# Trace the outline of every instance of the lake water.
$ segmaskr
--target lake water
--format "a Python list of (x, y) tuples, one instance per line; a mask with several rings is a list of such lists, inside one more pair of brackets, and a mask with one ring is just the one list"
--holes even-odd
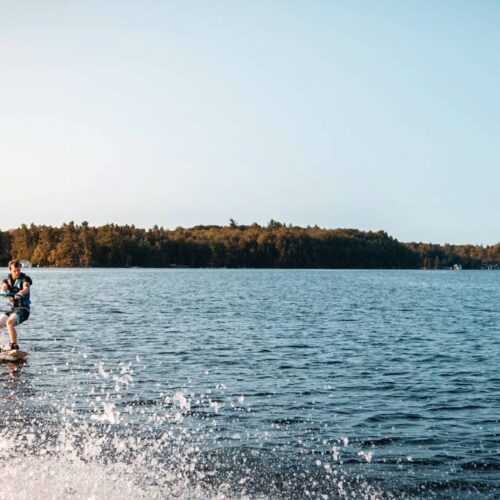
[(170, 270), (120, 269), (86, 270), (32, 269), (28, 273), (34, 280), (32, 318), (19, 328), (20, 347), (31, 352), (30, 362), (21, 366), (6, 363), (0, 366), (0, 472), (3, 478), (1, 498), (332, 498), (496, 498), (500, 497), (500, 272), (292, 270)]

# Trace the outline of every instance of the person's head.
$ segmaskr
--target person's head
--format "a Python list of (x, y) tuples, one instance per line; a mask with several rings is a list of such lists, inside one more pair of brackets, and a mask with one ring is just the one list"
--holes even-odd
[(21, 266), (19, 261), (17, 260), (11, 260), (8, 264), (8, 268), (10, 273), (14, 279), (17, 279), (21, 273)]

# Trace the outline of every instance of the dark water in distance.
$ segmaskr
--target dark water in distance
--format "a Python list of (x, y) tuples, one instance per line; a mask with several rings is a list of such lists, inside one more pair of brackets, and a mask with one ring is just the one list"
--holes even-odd
[(28, 271), (34, 281), (32, 318), (19, 328), (21, 346), (33, 355), (26, 366), (0, 365), (0, 463), (5, 497), (26, 498), (490, 498), (500, 497), (500, 272), (297, 270), (194, 270), (106, 269), (102, 270), (34, 269)]

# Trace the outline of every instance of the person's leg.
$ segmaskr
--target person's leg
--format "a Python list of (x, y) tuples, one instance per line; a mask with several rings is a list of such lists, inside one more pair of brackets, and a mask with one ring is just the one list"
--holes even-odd
[[(3, 313), (1, 314), (0, 315), (0, 329), (6, 327), (9, 315)], [(9, 345), (6, 346), (9, 347)], [(3, 341), (3, 338), (2, 339)], [(3, 346), (2, 347), (3, 349)]]
[(16, 313), (11, 313), (13, 314), (10, 314), (7, 320), (7, 330), (10, 344), (17, 344), (17, 334), (15, 326), (17, 325), (17, 323), (18, 317)]
[(22, 323), (28, 319), (30, 314), (28, 309), (23, 308), (19, 308), (10, 313), (6, 324), (9, 337), (10, 345), (10, 349), (19, 349), (19, 346), (17, 344), (17, 337), (16, 326)]

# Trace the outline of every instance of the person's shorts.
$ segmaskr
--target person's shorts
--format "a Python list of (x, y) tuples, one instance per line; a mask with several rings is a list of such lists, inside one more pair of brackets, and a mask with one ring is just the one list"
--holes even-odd
[(16, 326), (22, 323), (28, 319), (30, 315), (29, 310), (23, 307), (15, 309), (11, 311), (5, 312), (0, 315), (0, 328), (5, 327), (9, 316), (15, 313), (16, 317)]

